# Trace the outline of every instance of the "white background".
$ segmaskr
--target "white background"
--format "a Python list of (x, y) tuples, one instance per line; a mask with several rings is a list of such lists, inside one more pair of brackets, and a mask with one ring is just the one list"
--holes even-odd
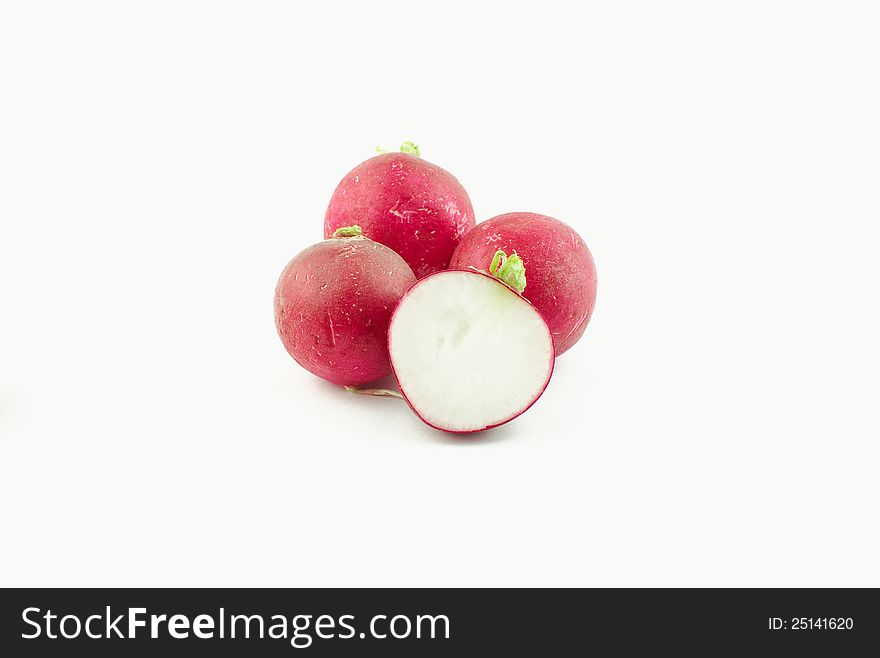
[[(0, 8), (0, 558), (0, 585), (490, 586), (880, 585), (878, 514), (880, 214), (880, 20), (870, 2), (406, 3), (183, 2), (7, 2)], [(423, 157), (452, 171), (468, 189), (480, 220), (514, 209), (549, 213), (575, 226), (592, 249), (599, 273), (598, 308), (581, 343), (561, 357), (546, 395), (521, 419), (470, 441), (452, 438), (422, 425), (400, 401), (351, 396), (303, 372), (283, 351), (272, 321), (272, 297), (277, 276), (293, 254), (321, 238), (323, 211), (336, 182), (378, 144), (392, 148), (407, 138), (421, 144)]]

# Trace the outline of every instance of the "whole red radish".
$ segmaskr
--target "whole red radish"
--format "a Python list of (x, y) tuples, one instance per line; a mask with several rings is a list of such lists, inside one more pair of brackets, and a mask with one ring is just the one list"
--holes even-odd
[(451, 257), (462, 236), (475, 225), (474, 211), (467, 193), (455, 177), (447, 171), (422, 159), (417, 146), (407, 141), (398, 153), (387, 153), (373, 157), (358, 165), (345, 176), (334, 191), (325, 215), (324, 236), (329, 238), (338, 228), (356, 224), (361, 226), (364, 235), (391, 248), (403, 257), (418, 278), (447, 268)]
[(393, 309), (406, 291), (416, 280), (410, 268), (400, 256), (386, 246), (363, 237), (359, 226), (340, 228), (331, 238), (307, 248), (291, 260), (282, 272), (275, 291), (274, 308), (276, 326), (280, 337), (289, 354), (303, 367), (319, 377), (341, 386), (358, 386), (389, 374), (391, 370), (387, 348), (387, 329)]
[(528, 279), (522, 294), (540, 311), (551, 330), (557, 356), (571, 348), (582, 337), (593, 311), (596, 297), (597, 277), (593, 258), (585, 242), (572, 227), (554, 218), (536, 213), (516, 212), (500, 215), (479, 224), (464, 237), (453, 256), (450, 268), (487, 270), (497, 249), (520, 256), (528, 273)]

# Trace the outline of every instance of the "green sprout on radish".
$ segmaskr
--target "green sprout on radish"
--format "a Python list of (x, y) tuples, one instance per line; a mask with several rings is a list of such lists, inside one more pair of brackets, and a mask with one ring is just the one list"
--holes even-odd
[[(420, 157), (420, 147), (411, 141), (404, 141), (400, 147), (399, 152), (418, 157)], [(391, 152), (380, 146), (376, 146), (375, 151), (380, 154), (385, 154)]]
[(514, 252), (508, 257), (505, 251), (499, 249), (495, 253), (489, 267), (489, 273), (519, 293), (522, 294), (526, 286), (526, 280), (525, 267), (521, 258)]

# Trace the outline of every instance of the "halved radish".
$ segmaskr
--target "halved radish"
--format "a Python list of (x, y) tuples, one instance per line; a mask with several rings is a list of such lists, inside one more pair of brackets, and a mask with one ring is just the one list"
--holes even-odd
[[(438, 272), (422, 279), (410, 288), (396, 307), (389, 326), (389, 353), (394, 373), (404, 398), (422, 420), (435, 428), (454, 433), (467, 433), (483, 430), (508, 422), (528, 409), (543, 393), (551, 377), (555, 357), (551, 333), (540, 313), (515, 290), (488, 273), (471, 270)], [(493, 260), (491, 271), (514, 285), (520, 276), (524, 285), (524, 274), (509, 266), (519, 261), (516, 255)]]

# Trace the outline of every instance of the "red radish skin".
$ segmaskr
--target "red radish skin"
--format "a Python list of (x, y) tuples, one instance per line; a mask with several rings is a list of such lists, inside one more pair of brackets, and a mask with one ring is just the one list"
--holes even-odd
[(345, 176), (334, 191), (325, 215), (324, 235), (329, 238), (337, 228), (356, 224), (362, 227), (364, 235), (391, 248), (404, 258), (418, 278), (447, 268), (451, 257), (462, 236), (475, 226), (474, 210), (467, 193), (455, 177), (440, 167), (408, 153), (387, 153), (369, 159), (357, 166)]
[(336, 237), (307, 248), (289, 262), (281, 274), (275, 291), (274, 310), (277, 331), (288, 353), (304, 368), (327, 381), (343, 386), (361, 386), (391, 373), (386, 334), (392, 312), (399, 300), (416, 279), (406, 262), (388, 247), (363, 237)]
[(592, 314), (596, 300), (597, 276), (593, 258), (586, 244), (574, 229), (560, 221), (546, 215), (524, 212), (515, 212), (500, 215), (479, 224), (465, 236), (453, 256), (450, 267), (454, 269), (487, 269), (496, 251), (500, 249), (508, 253), (515, 253), (523, 259), (527, 274), (527, 283), (522, 294), (542, 313), (552, 333), (557, 356), (571, 348), (583, 335)]
[[(425, 416), (407, 395), (406, 384), (402, 382), (400, 374), (394, 366), (394, 359), (392, 358), (392, 371), (399, 387), (401, 396), (416, 416), (427, 425), (437, 430), (456, 435), (468, 435), (492, 429), (510, 422), (524, 413), (533, 406), (543, 394), (549, 384), (553, 373), (555, 362), (555, 352), (549, 328), (539, 313), (535, 313), (543, 329), (548, 351), (548, 363), (545, 379), (529, 402), (502, 420), (472, 429), (459, 430), (439, 425), (429, 420)], [(532, 308), (532, 304), (509, 286), (486, 272), (481, 271), (469, 270), (466, 274), (488, 279), (507, 291), (521, 302)], [(389, 353), (391, 350), (392, 332), (391, 328), (404, 303), (405, 295), (394, 310), (389, 327)], [(446, 276), (454, 273), (448, 271), (436, 273), (420, 280), (406, 293), (408, 294), (434, 277)], [(461, 275), (466, 272), (456, 272)]]

